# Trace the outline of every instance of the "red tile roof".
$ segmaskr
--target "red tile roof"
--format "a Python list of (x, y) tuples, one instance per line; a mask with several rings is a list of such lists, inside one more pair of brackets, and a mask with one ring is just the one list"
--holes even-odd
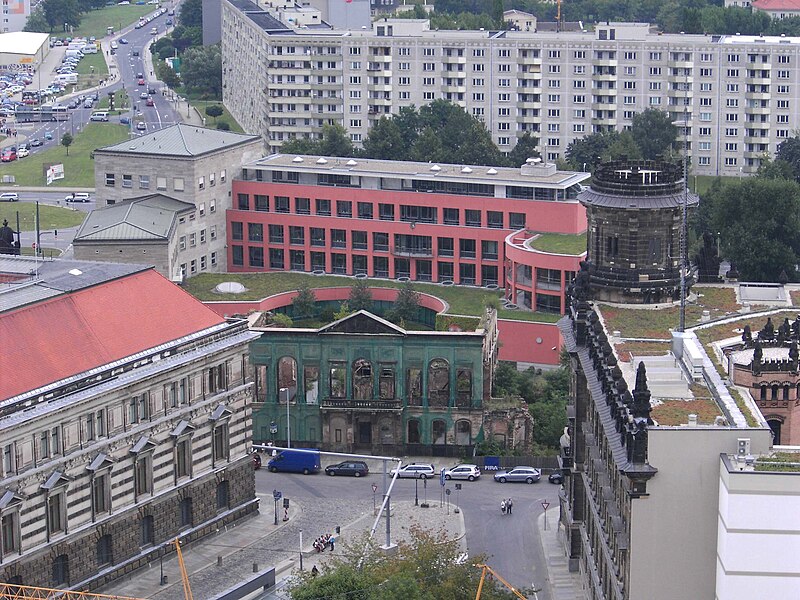
[(778, 11), (782, 10), (789, 11), (796, 11), (800, 10), (800, 0), (754, 0), (751, 4), (752, 7), (758, 10), (771, 11)]
[(134, 354), (224, 322), (224, 319), (153, 270), (147, 270), (0, 314), (2, 345), (0, 352), (0, 401), (5, 399)]

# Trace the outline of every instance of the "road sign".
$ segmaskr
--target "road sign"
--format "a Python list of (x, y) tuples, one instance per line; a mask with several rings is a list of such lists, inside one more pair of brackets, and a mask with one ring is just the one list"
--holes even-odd
[(372, 483), (372, 489), (373, 493), (376, 493), (378, 488), (377, 484)]
[(38, 245), (34, 242), (33, 244), (32, 242), (32, 249), (34, 249), (35, 250), (37, 246)]
[(445, 490), (445, 492), (447, 496), (451, 495), (451, 488), (450, 490), (449, 488)]
[(545, 501), (547, 500), (543, 501), (542, 500), (541, 504), (544, 510), (546, 511), (550, 505), (549, 501)]
[(456, 483), (455, 485), (455, 489), (457, 490), (461, 490), (462, 488), (462, 484), (460, 483)]
[(445, 470), (443, 467), (440, 473), (440, 484), (441, 486), (445, 486)]

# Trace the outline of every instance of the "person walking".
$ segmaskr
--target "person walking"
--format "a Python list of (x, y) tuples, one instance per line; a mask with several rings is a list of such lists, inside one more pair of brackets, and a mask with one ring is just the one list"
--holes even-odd
[(506, 513), (506, 502), (504, 498), (502, 501), (501, 499), (500, 509), (501, 507), (501, 513), (504, 514)]
[(506, 502), (506, 506), (507, 512), (509, 515), (512, 514), (513, 501), (510, 497)]
[(319, 571), (316, 565), (315, 565), (312, 567), (311, 574), (314, 578), (315, 577), (319, 574)]
[(335, 535), (331, 535), (329, 539), (329, 543), (331, 552), (333, 552), (335, 548), (335, 542), (336, 540)]

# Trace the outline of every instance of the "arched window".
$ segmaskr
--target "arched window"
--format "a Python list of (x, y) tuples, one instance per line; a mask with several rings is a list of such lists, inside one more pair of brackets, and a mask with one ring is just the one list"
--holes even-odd
[(358, 359), (353, 364), (352, 377), (353, 395), (353, 399), (358, 400), (371, 400), (373, 397), (373, 371), (371, 363), (367, 360), (363, 359)]
[(447, 442), (446, 436), (447, 430), (447, 426), (445, 421), (440, 419), (435, 419), (432, 424), (432, 444), (439, 445), (445, 445)]
[(783, 385), (783, 395), (782, 399), (786, 401), (790, 400), (790, 387), (789, 385), (785, 385), (784, 387)]
[(420, 420), (413, 419), (408, 421), (407, 428), (407, 443), (412, 444), (421, 444)]
[(767, 400), (767, 386), (762, 384), (760, 387), (760, 400)]
[(776, 383), (771, 386), (771, 400), (778, 400), (779, 393), (778, 395), (779, 386)]
[(428, 392), (429, 406), (434, 407), (446, 407), (449, 405), (450, 393), (450, 373), (449, 364), (445, 359), (438, 358), (430, 361), (429, 365), (428, 380)]
[(456, 422), (456, 437), (455, 441), (457, 445), (462, 445), (467, 446), (471, 444), (471, 421), (463, 419)]
[(296, 402), (297, 384), (297, 362), (293, 357), (285, 356), (278, 361), (277, 377), (278, 397), (278, 403), (284, 404), (288, 402), (292, 403)]

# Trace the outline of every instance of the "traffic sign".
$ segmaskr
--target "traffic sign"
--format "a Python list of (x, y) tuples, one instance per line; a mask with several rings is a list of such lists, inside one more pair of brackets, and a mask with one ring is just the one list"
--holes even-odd
[(34, 242), (31, 247), (35, 250), (37, 248), (37, 244)]
[(440, 484), (441, 486), (445, 486), (445, 470), (443, 467), (440, 473)]
[(546, 511), (548, 508), (550, 504), (549, 501), (545, 501), (547, 500), (543, 501), (542, 500), (541, 504), (544, 510)]
[(373, 493), (376, 493), (378, 488), (377, 484), (372, 483), (372, 489)]
[(447, 488), (445, 491), (445, 492), (447, 496), (451, 495), (451, 489)]

